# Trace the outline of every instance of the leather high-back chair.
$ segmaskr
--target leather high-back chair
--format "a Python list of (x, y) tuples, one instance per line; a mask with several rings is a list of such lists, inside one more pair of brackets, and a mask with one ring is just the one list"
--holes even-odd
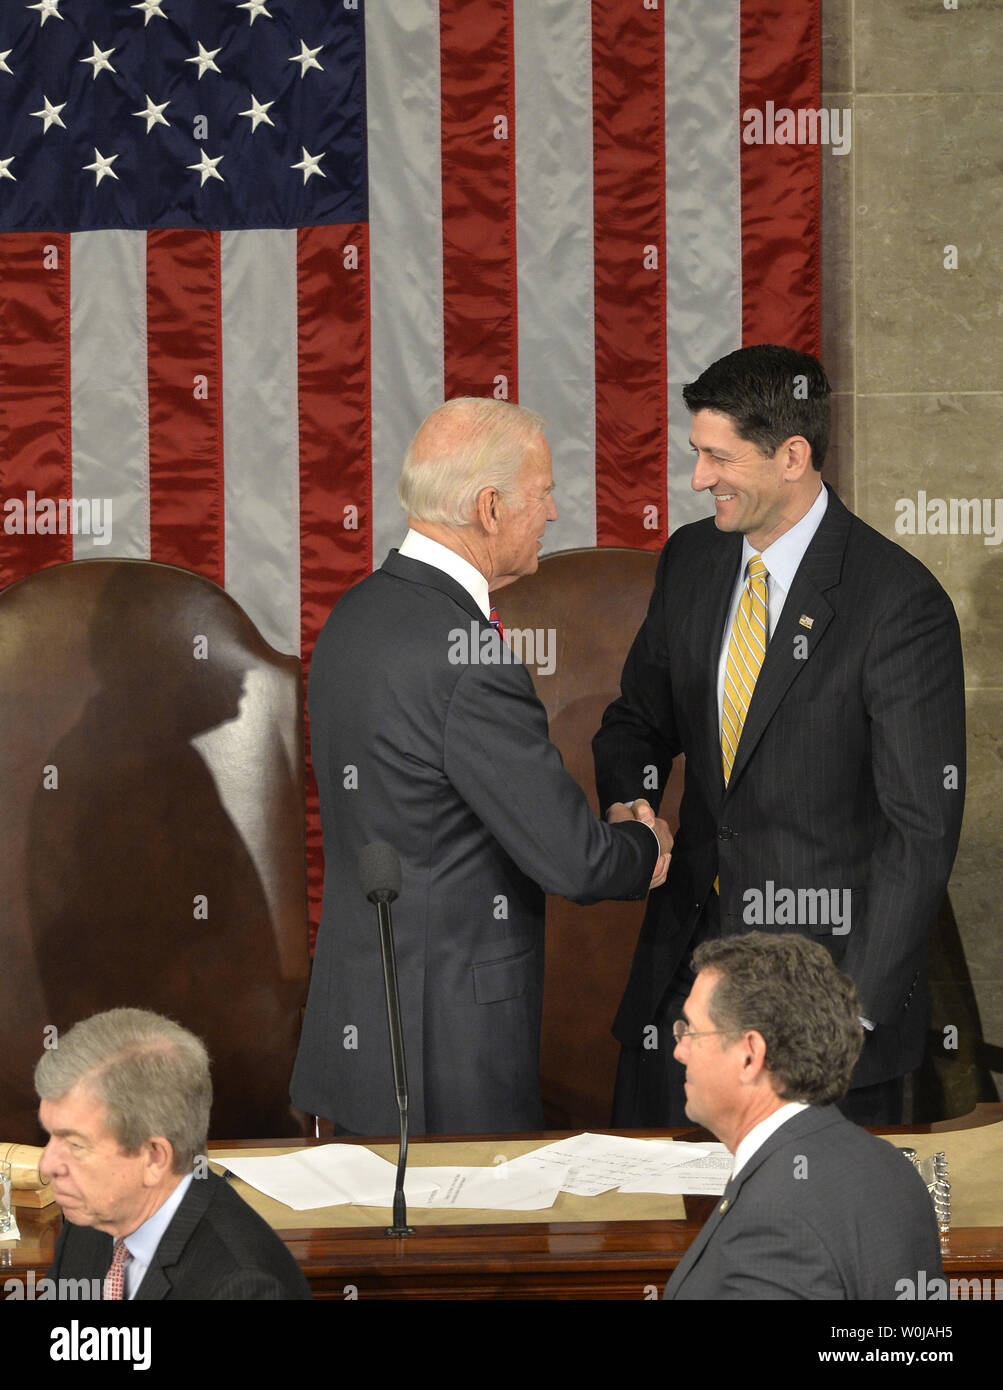
[(308, 973), (303, 797), (303, 718), (300, 662), (272, 651), (237, 604), (211, 581), (182, 569), (136, 560), (87, 560), (41, 570), (0, 594), (0, 721), (0, 1139), (39, 1143), (32, 1075), (36, 1058), (75, 1021), (115, 1006), (144, 1007), (171, 1016), (203, 1038), (209, 1048), (214, 1089), (211, 1136), (224, 1139), (294, 1133), (288, 1091)]
[[(645, 614), (654, 584), (658, 553), (615, 548), (564, 551), (542, 558), (537, 572), (498, 592), (497, 601), (506, 629), (531, 629), (542, 634), (543, 647), (535, 635), (529, 671), (548, 714), (551, 738), (596, 810), (591, 742), (608, 704), (617, 697), (624, 659)], [(541, 1086), (549, 1124), (559, 1128), (609, 1124), (619, 1047), (609, 1032), (626, 983), (645, 904), (607, 902), (586, 908), (549, 896), (546, 909), (546, 972), (541, 1061)], [(683, 774), (683, 758), (678, 758), (659, 811), (676, 829)], [(553, 662), (552, 674), (542, 673)]]

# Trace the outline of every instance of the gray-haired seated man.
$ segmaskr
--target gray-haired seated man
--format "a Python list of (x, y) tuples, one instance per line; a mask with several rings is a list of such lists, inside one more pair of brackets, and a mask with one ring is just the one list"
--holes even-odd
[(154, 1013), (135, 1009), (116, 1009), (77, 1023), (37, 1063), (34, 1083), (41, 1100), (39, 1120), (50, 1137), (40, 1166), (65, 1216), (49, 1278), (99, 1281), (105, 1299), (168, 1300), (299, 1300), (313, 1297), (302, 1272), (275, 1233), (226, 1183), (203, 1164), (204, 1176), (195, 1172), (196, 1157), (205, 1154), (212, 1093), (207, 1052), (199, 1039), (181, 1026)]
[(893, 1146), (845, 1119), (834, 1105), (845, 1093), (863, 1040), (859, 1002), (853, 985), (820, 944), (799, 936), (756, 933), (705, 942), (692, 955), (696, 978), (675, 1031), (675, 1057), (686, 1069), (686, 1115), (712, 1132), (735, 1156), (734, 1170), (723, 1196), (665, 1287), (665, 1299), (801, 1299), (858, 1300), (895, 1299), (925, 1279), (943, 1278), (938, 1228), (930, 1195), (915, 1169)]

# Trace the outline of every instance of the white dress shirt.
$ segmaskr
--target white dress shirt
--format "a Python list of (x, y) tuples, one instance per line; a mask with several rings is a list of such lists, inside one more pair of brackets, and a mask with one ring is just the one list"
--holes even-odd
[(409, 528), (405, 538), (399, 549), (399, 554), (427, 564), (447, 574), (463, 587), (475, 601), (487, 620), (490, 616), (490, 600), (487, 580), (484, 575), (466, 560), (448, 547)]
[(774, 1132), (795, 1115), (810, 1107), (803, 1103), (790, 1102), (783, 1105), (754, 1127), (740, 1142), (735, 1152), (735, 1160), (731, 1180), (735, 1178), (743, 1167)]

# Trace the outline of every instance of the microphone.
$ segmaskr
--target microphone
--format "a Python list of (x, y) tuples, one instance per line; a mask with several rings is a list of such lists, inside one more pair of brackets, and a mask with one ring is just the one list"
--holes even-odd
[(363, 847), (358, 856), (358, 870), (362, 890), (368, 901), (374, 904), (381, 902), (391, 903), (399, 896), (402, 884), (402, 875), (399, 857), (393, 846), (384, 841), (375, 841)]
[(375, 841), (363, 847), (358, 856), (358, 868), (361, 887), (366, 899), (377, 906), (389, 1032), (395, 1088), (400, 1124), (400, 1143), (393, 1206), (393, 1225), (384, 1232), (392, 1236), (414, 1235), (414, 1228), (408, 1227), (404, 1186), (408, 1141), (408, 1099), (405, 1058), (390, 905), (400, 894), (402, 883), (400, 860), (396, 850), (385, 841)]

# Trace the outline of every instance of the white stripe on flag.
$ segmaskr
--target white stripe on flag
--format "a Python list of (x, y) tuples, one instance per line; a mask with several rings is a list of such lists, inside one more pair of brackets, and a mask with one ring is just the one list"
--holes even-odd
[(72, 484), (74, 497), (112, 502), (111, 542), (97, 545), (93, 534), (73, 537), (73, 558), (150, 558), (147, 352), (146, 347), (146, 232), (123, 229), (78, 232), (71, 237), (70, 276), (70, 333), (72, 440)]
[(400, 544), (406, 524), (395, 494), (403, 455), (420, 420), (443, 399), (444, 385), (439, 14), (437, 0), (410, 0), (404, 5), (374, 7), (366, 12), (366, 61), (369, 190), (372, 399), (373, 565), (379, 568), (391, 547)]
[(297, 234), (293, 230), (222, 231), (220, 237), (223, 397), (225, 564), (226, 588), (256, 624), (266, 640), (283, 653), (300, 654), (300, 579), (297, 366)]
[(520, 402), (545, 414), (553, 453), (559, 520), (547, 528), (547, 552), (595, 544), (595, 394), (592, 157), (592, 41), (589, 7), (578, 0), (553, 0), (544, 8), (534, 0), (515, 0), (514, 14), (516, 171), (518, 272), (518, 365)]
[(688, 442), (691, 419), (680, 397), (681, 388), (718, 358), (742, 346), (741, 223), (739, 118), (740, 0), (707, 4), (705, 0), (668, 0), (665, 19), (666, 127), (667, 367), (669, 440), (668, 453), (668, 500), (670, 529), (712, 513), (705, 495), (691, 491), (692, 457)]

